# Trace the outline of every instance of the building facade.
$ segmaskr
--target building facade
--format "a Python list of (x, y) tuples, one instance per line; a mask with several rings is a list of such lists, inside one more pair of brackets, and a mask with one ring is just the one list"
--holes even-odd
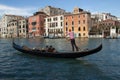
[(16, 20), (23, 19), (23, 17), (22, 16), (12, 15), (8, 15), (7, 14), (3, 15), (3, 17), (1, 19), (1, 27), (0, 25), (1, 29), (1, 36), (2, 38), (6, 38), (8, 34), (7, 28), (8, 22), (13, 21), (11, 20)]
[(50, 6), (46, 6), (46, 7), (40, 10), (40, 11), (45, 13), (50, 16), (55, 15), (61, 15), (66, 13), (64, 9), (54, 7)]
[[(103, 30), (99, 29), (102, 27), (98, 25), (101, 25), (104, 21), (107, 25), (106, 21), (107, 22), (111, 21), (109, 20), (113, 21), (117, 21), (117, 17), (113, 15), (112, 15), (109, 13), (95, 13), (97, 14), (92, 14), (91, 17), (92, 26), (90, 30), (90, 35), (102, 35), (104, 38), (104, 36)], [(107, 31), (110, 31), (110, 27), (104, 27), (106, 28), (105, 33), (106, 35), (110, 35), (108, 34), (109, 32)], [(111, 23), (110, 22), (110, 24), (111, 24)]]
[(109, 13), (95, 13), (97, 14), (92, 14), (91, 17), (92, 18), (98, 19), (98, 21), (101, 21), (109, 19), (113, 20), (117, 20), (117, 17), (113, 15), (112, 15)]
[(5, 37), (9, 38), (18, 37), (18, 33), (19, 35), (18, 30), (18, 21), (16, 20), (12, 20), (8, 22), (7, 27), (7, 36)]
[(73, 14), (68, 14), (64, 16), (64, 32), (66, 35), (66, 31), (67, 33), (70, 28), (73, 32), (74, 30), (75, 36), (76, 37), (89, 37), (89, 29), (91, 26), (91, 14), (90, 13), (86, 11), (80, 10), (80, 12), (76, 12)]
[(7, 38), (11, 38), (15, 37), (26, 38), (27, 37), (28, 29), (27, 19), (21, 19), (19, 20), (12, 20), (8, 22), (7, 27)]
[(27, 18), (25, 19), (18, 20), (18, 31), (19, 35), (18, 36), (22, 38), (24, 38), (28, 37), (28, 19)]
[(120, 22), (115, 20), (108, 19), (108, 20), (101, 21), (98, 26), (100, 26), (97, 28), (101, 29), (99, 30), (104, 32), (104, 37), (109, 36), (116, 36), (119, 32), (120, 26)]
[(64, 36), (63, 35), (64, 27), (64, 15), (58, 15), (54, 16), (50, 16), (45, 18), (45, 32), (44, 36), (55, 37), (55, 36), (60, 37)]
[(46, 16), (47, 15), (43, 12), (36, 12), (34, 15), (29, 17), (28, 19), (28, 23), (29, 31), (28, 29), (29, 34), (28, 32), (29, 37), (41, 36), (44, 35), (45, 30), (44, 29), (44, 19)]

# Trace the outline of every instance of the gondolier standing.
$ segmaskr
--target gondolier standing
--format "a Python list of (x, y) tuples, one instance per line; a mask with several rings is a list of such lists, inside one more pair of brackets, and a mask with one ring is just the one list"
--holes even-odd
[(78, 50), (78, 48), (75, 42), (74, 34), (75, 33), (70, 30), (72, 29), (69, 29), (69, 31), (66, 35), (66, 36), (69, 35), (72, 47), (72, 51), (74, 51), (74, 46), (76, 49), (77, 52)]

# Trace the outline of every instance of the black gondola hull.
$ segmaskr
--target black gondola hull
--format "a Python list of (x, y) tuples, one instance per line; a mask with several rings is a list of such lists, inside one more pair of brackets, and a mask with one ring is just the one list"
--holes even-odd
[(89, 50), (84, 51), (72, 52), (43, 52), (39, 50), (31, 50), (33, 49), (29, 50), (23, 49), (22, 46), (18, 45), (13, 41), (13, 48), (23, 53), (30, 54), (31, 55), (35, 55), (43, 57), (49, 57), (62, 58), (77, 58), (82, 57), (93, 54), (99, 52), (102, 48), (102, 44), (100, 44), (97, 48)]

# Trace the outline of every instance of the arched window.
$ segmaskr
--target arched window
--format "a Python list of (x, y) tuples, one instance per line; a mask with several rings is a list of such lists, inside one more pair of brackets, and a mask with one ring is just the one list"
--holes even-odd
[(85, 27), (83, 27), (83, 31), (85, 31)]
[(66, 23), (66, 27), (68, 25), (67, 21)]
[(81, 31), (81, 28), (79, 26), (78, 31)]
[(74, 21), (72, 21), (72, 25), (74, 25)]
[(79, 32), (79, 37), (81, 37), (81, 34)]
[(72, 31), (74, 31), (74, 27), (72, 27)]

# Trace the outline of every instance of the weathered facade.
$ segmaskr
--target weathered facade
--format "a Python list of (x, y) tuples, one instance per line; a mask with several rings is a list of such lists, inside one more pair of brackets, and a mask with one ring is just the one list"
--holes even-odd
[(1, 27), (0, 25), (1, 29), (1, 37), (3, 38), (7, 38), (8, 33), (7, 29), (8, 23), (9, 22), (13, 20), (17, 20), (22, 19), (24, 18), (22, 16), (12, 15), (8, 15), (7, 14), (3, 15), (3, 17), (1, 19)]
[(22, 19), (18, 21), (18, 31), (19, 35), (18, 36), (22, 38), (24, 38), (28, 37), (28, 19)]
[(29, 17), (28, 19), (28, 23), (29, 31), (28, 29), (29, 34), (28, 32), (29, 37), (41, 36), (44, 35), (45, 30), (44, 29), (44, 19), (46, 16), (47, 15), (43, 12), (36, 12), (34, 15)]
[(9, 38), (18, 37), (22, 38), (26, 38), (27, 37), (28, 29), (27, 19), (23, 18), (24, 19), (16, 20), (12, 20), (8, 22), (7, 27), (7, 36), (5, 37)]

